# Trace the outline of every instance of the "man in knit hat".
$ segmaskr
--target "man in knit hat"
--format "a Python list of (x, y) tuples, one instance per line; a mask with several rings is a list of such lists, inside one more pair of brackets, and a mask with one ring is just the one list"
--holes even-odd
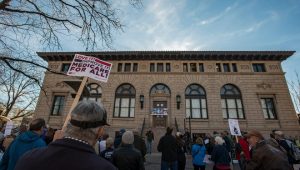
[(98, 138), (104, 134), (104, 126), (109, 125), (107, 122), (107, 114), (102, 104), (98, 103), (94, 101), (80, 101), (77, 105), (72, 111), (70, 120), (62, 137), (64, 138), (58, 139), (51, 143), (46, 148), (42, 149), (36, 149), (32, 151), (26, 153), (18, 162), (16, 166), (15, 170), (57, 170), (61, 169), (80, 170), (84, 169), (93, 170), (105, 169), (110, 170), (115, 170), (116, 168), (109, 162), (104, 159), (99, 157), (95, 152), (94, 147), (96, 143)]
[(113, 164), (120, 170), (126, 170), (130, 169), (135, 170), (143, 170), (145, 169), (144, 166), (142, 155), (140, 151), (134, 148), (133, 144), (134, 142), (134, 135), (132, 131), (126, 131), (122, 136), (122, 142), (119, 148), (116, 149), (113, 154), (112, 159)]

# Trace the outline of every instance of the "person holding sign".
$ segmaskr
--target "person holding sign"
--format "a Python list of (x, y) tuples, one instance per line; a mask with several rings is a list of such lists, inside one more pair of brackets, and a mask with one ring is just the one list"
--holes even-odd
[(107, 114), (102, 104), (99, 104), (93, 101), (80, 101), (76, 106), (71, 113), (71, 118), (67, 125), (62, 139), (58, 139), (53, 142), (49, 144), (47, 148), (37, 149), (26, 153), (18, 162), (16, 166), (15, 170), (57, 170), (61, 169), (82, 170), (82, 169), (95, 170), (103, 169), (108, 170), (114, 170), (116, 169), (111, 163), (100, 157), (95, 153), (94, 146), (96, 143), (98, 138), (103, 135), (104, 131), (104, 126), (109, 125), (107, 122)]

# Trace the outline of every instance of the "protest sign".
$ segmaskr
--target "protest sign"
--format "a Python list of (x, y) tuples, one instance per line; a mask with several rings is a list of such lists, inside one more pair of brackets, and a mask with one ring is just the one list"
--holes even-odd
[(96, 80), (104, 82), (107, 82), (109, 75), (111, 70), (112, 64), (108, 62), (100, 60), (100, 59), (94, 57), (81, 55), (79, 54), (75, 54), (75, 56), (71, 64), (67, 73), (67, 75), (74, 76), (84, 76), (89, 77)]
[(12, 121), (8, 121), (6, 124), (4, 135), (5, 136), (11, 135), (11, 132), (13, 128), (13, 122)]
[(238, 120), (236, 119), (228, 119), (229, 126), (231, 134), (231, 135), (240, 136), (241, 136), (241, 132), (239, 126)]

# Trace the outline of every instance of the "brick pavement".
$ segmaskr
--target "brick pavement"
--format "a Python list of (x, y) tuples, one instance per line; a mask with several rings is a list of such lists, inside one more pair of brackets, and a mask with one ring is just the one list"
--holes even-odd
[[(152, 153), (151, 155), (147, 154), (146, 156), (145, 169), (148, 170), (160, 170), (161, 154), (162, 153)], [(193, 170), (192, 161), (191, 155), (187, 155), (186, 158), (187, 158), (186, 165), (186, 170)], [(213, 165), (212, 164), (208, 164), (207, 166), (206, 164), (206, 170), (212, 170)], [(234, 164), (233, 166), (233, 170), (240, 170), (240, 167), (239, 169), (238, 164)]]

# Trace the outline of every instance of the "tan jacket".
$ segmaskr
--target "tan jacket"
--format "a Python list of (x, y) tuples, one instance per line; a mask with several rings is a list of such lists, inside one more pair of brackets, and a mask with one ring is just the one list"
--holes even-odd
[(246, 166), (246, 170), (292, 170), (292, 168), (289, 163), (287, 157), (283, 152), (268, 144), (267, 145), (265, 141), (261, 141), (253, 148), (252, 153), (252, 157)]
[(3, 142), (3, 146), (5, 149), (6, 151), (7, 149), (14, 139), (12, 136), (8, 136), (6, 137), (5, 138)]

